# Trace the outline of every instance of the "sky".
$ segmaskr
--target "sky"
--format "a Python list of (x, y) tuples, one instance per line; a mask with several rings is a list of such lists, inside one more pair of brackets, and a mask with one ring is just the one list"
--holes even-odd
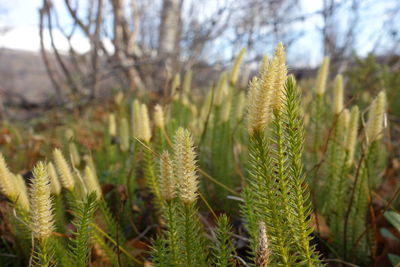
[[(38, 11), (42, 4), (42, 0), (16, 0), (10, 1), (4, 0), (0, 0), (0, 6), (6, 9), (7, 13), (0, 17), (0, 26), (9, 26), (10, 30), (0, 36), (0, 47), (30, 51), (39, 51), (40, 47), (40, 41), (38, 27), (39, 15)], [(305, 30), (306, 34), (297, 41), (292, 47), (288, 56), (289, 62), (293, 65), (303, 65), (314, 66), (319, 64), (323, 57), (322, 52), (320, 30), (323, 22), (321, 16), (315, 16), (306, 21), (297, 23), (294, 27)], [(360, 37), (356, 44), (356, 49), (360, 55), (366, 55), (372, 48), (372, 44), (371, 40), (375, 38), (381, 38), (384, 45), (384, 36), (380, 36), (376, 34), (380, 28), (384, 17), (384, 9), (397, 1), (395, 0), (363, 0), (364, 6), (362, 10), (364, 19), (360, 20), (360, 26), (356, 30), (360, 32)], [(73, 38), (72, 43), (77, 52), (85, 52), (89, 50), (89, 42), (81, 34), (76, 34)], [(311, 13), (321, 9), (322, 1), (316, 0), (301, 0), (303, 13)], [(60, 51), (66, 51), (69, 45), (63, 36), (58, 30), (54, 30), (53, 33), (57, 46)], [(63, 9), (64, 5), (63, 0), (52, 0), (58, 10), (60, 21), (67, 23), (69, 22), (67, 11)], [(50, 47), (49, 37), (45, 35), (45, 46)], [(344, 25), (346, 22), (346, 13), (340, 21)], [(368, 19), (369, 17), (375, 20)]]
[[(5, 6), (7, 12), (0, 21), (0, 25), (7, 26), (11, 29), (5, 34), (0, 37), (0, 47), (30, 51), (39, 51), (40, 47), (39, 28), (38, 29), (39, 19), (39, 10), (42, 4), (43, 0), (14, 0), (12, 1), (0, 0), (0, 5)], [(71, 42), (78, 52), (85, 52), (89, 50), (89, 42), (83, 36), (75, 35)], [(58, 48), (62, 51), (66, 51), (68, 48), (68, 42), (58, 30), (53, 31), (54, 38)], [(66, 13), (63, 9), (58, 9), (60, 10), (59, 16), (61, 21), (68, 19)], [(50, 41), (47, 33), (45, 36), (45, 46), (50, 48)], [(52, 0), (56, 6), (63, 6), (63, 0)]]

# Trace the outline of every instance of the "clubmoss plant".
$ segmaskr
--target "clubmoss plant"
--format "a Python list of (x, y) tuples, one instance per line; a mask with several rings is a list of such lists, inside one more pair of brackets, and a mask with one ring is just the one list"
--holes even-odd
[(216, 241), (213, 247), (213, 266), (221, 267), (230, 266), (235, 266), (235, 259), (234, 261), (235, 251), (234, 246), (232, 240), (231, 226), (230, 226), (228, 217), (224, 213), (218, 217), (217, 221), (217, 225), (215, 231)]
[(14, 185), (15, 183), (13, 175), (9, 170), (9, 169), (3, 155), (0, 152), (0, 186), (1, 192), (11, 200), (15, 201), (17, 195), (16, 188)]
[(244, 48), (243, 47), (240, 51), (239, 55), (236, 58), (231, 71), (230, 74), (230, 84), (233, 86), (235, 86), (239, 76), (239, 72), (241, 64), (242, 64), (243, 58), (246, 52), (246, 49)]
[(72, 192), (74, 189), (75, 185), (75, 181), (72, 174), (70, 167), (63, 155), (61, 151), (57, 148), (53, 150), (53, 156), (54, 160), (60, 180), (63, 187)]
[(174, 142), (174, 167), (177, 184), (178, 199), (182, 202), (179, 208), (182, 226), (181, 239), (182, 244), (181, 251), (183, 259), (182, 261), (184, 266), (207, 266), (206, 255), (204, 245), (204, 239), (200, 223), (197, 218), (197, 210), (195, 206), (198, 194), (197, 192), (199, 183), (197, 174), (196, 155), (192, 138), (189, 131), (180, 127), (176, 132)]
[(155, 145), (157, 152), (161, 153), (166, 147), (165, 134), (166, 136), (165, 121), (165, 117), (163, 109), (160, 105), (157, 104), (154, 108), (154, 114), (155, 136)]
[(32, 255), (32, 260), (39, 266), (51, 266), (52, 262), (53, 254), (49, 241), (55, 228), (52, 202), (50, 194), (51, 191), (50, 184), (46, 169), (46, 165), (42, 162), (39, 162), (35, 167), (33, 171), (33, 178), (31, 181), (30, 197), (31, 211), (31, 228), (33, 237), (35, 241), (35, 250)]
[(24, 211), (28, 211), (30, 210), (30, 206), (28, 196), (28, 192), (26, 184), (24, 178), (19, 174), (17, 175), (15, 175), (15, 186), (17, 190), (17, 196), (16, 201), (17, 199), (17, 203)]
[(112, 114), (109, 114), (108, 121), (109, 125), (108, 128), (108, 132), (109, 136), (114, 137), (115, 137), (117, 133), (116, 116), (114, 113), (110, 113)]
[(176, 180), (173, 171), (173, 167), (171, 159), (169, 154), (168, 151), (165, 151), (161, 154), (160, 159), (160, 181), (161, 195), (163, 200), (168, 201), (169, 201), (175, 198), (176, 194)]
[(228, 95), (228, 87), (227, 78), (228, 80), (227, 73), (225, 72), (223, 72), (220, 77), (216, 87), (215, 92), (213, 104), (218, 107), (224, 102), (224, 98)]
[(75, 143), (74, 142), (70, 142), (69, 145), (69, 153), (71, 162), (74, 167), (79, 167), (79, 166), (81, 162), (81, 158), (77, 147)]
[(54, 195), (59, 195), (61, 192), (61, 185), (55, 168), (52, 162), (49, 162), (47, 165), (47, 171), (50, 181), (51, 189), (51, 193)]
[(313, 112), (312, 116), (313, 120), (313, 139), (314, 161), (315, 165), (320, 158), (319, 152), (322, 140), (323, 133), (321, 129), (322, 129), (322, 123), (325, 117), (325, 111), (326, 111), (324, 107), (325, 103), (324, 98), (328, 76), (329, 68), (329, 64), (330, 60), (329, 57), (324, 57), (323, 61), (319, 70), (318, 73), (315, 90), (315, 98), (313, 104)]
[(346, 144), (345, 148), (347, 153), (347, 165), (351, 165), (353, 163), (356, 146), (356, 140), (358, 131), (360, 114), (358, 106), (354, 106), (351, 110), (351, 113), (349, 127), (347, 134), (346, 140)]
[(266, 227), (264, 222), (260, 222), (259, 226), (258, 237), (257, 247), (256, 260), (256, 267), (267, 267), (269, 262), (269, 256), (270, 252), (268, 246), (268, 240), (266, 231)]
[(87, 188), (87, 189), (88, 194), (92, 194), (90, 193), (94, 192), (96, 193), (96, 198), (98, 201), (101, 197), (102, 199), (102, 191), (97, 178), (94, 172), (91, 168), (90, 166), (86, 166), (84, 172), (84, 181)]
[[(286, 70), (283, 47), (280, 43), (276, 49), (274, 58), (267, 64), (263, 64), (264, 69), (260, 71), (261, 78), (251, 85), (249, 99), (249, 126), (250, 142), (249, 187), (255, 199), (255, 210), (259, 215), (260, 220), (266, 223), (266, 230), (270, 237), (271, 263), (287, 266), (300, 262), (307, 266), (314, 266), (320, 264), (314, 247), (310, 245), (311, 235), (310, 221), (311, 205), (308, 192), (304, 187), (304, 177), (301, 157), (304, 139), (299, 108), (300, 106), (295, 82), (293, 77), (289, 77), (286, 82)], [(268, 136), (264, 131), (265, 127), (269, 127)], [(259, 101), (264, 97), (266, 98), (264, 102)], [(268, 114), (259, 111), (264, 109)], [(261, 120), (256, 120), (259, 115)], [(249, 221), (254, 219), (249, 217)]]
[(138, 136), (138, 132), (140, 120), (140, 112), (141, 114), (140, 107), (141, 105), (138, 99), (136, 99), (132, 101), (131, 108), (131, 135), (135, 138), (139, 137)]
[(129, 126), (128, 121), (127, 119), (123, 117), (124, 118), (120, 118), (119, 125), (119, 131), (120, 143), (120, 147), (123, 152), (125, 152), (129, 150), (130, 142)]
[(381, 91), (371, 105), (370, 108), (368, 115), (368, 119), (365, 132), (366, 132), (366, 134), (367, 142), (370, 144), (377, 140), (381, 139), (384, 126), (385, 113), (386, 107), (386, 95), (384, 91)]
[(338, 114), (343, 110), (343, 78), (341, 75), (337, 75), (334, 82), (334, 86), (333, 107), (333, 114), (337, 115)]

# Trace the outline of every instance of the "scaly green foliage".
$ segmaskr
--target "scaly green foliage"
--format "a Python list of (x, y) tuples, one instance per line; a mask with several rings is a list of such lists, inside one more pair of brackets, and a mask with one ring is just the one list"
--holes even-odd
[(90, 225), (93, 219), (93, 215), (95, 211), (96, 207), (96, 193), (91, 193), (84, 202), (80, 204), (74, 212), (75, 219), (74, 221), (74, 225), (76, 228), (72, 238), (70, 247), (71, 251), (71, 257), (75, 265), (80, 267), (87, 266), (89, 262), (90, 256), (90, 245), (91, 227)]
[(213, 259), (213, 266), (221, 267), (230, 266), (234, 266), (235, 262), (233, 258), (235, 252), (231, 237), (231, 227), (229, 223), (228, 217), (224, 214), (219, 216), (217, 222), (217, 226), (215, 232), (216, 238), (216, 242), (214, 246)]

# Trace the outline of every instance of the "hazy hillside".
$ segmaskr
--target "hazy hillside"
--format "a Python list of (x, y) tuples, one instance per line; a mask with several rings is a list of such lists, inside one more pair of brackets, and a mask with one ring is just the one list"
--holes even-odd
[(19, 102), (23, 99), (30, 103), (39, 103), (46, 99), (54, 93), (49, 79), (46, 73), (45, 67), (39, 53), (7, 49), (2, 48), (0, 51), (0, 89), (5, 101)]

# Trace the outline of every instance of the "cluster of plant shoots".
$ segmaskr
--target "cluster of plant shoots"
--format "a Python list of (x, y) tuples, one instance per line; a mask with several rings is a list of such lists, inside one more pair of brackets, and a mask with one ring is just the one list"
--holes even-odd
[[(128, 103), (121, 92), (116, 95), (106, 121), (100, 125), (101, 144), (90, 151), (76, 140), (76, 133), (72, 128), (65, 131), (61, 141), (64, 152), (57, 148), (42, 161), (37, 163), (28, 182), (21, 175), (12, 173), (6, 162), (6, 154), (0, 156), (0, 190), (10, 203), (8, 225), (14, 236), (13, 242), (2, 241), (8, 252), (16, 257), (4, 257), (0, 262), (12, 266), (31, 264), (37, 266), (87, 266), (95, 260), (110, 266), (140, 266), (150, 263), (154, 266), (323, 266), (325, 255), (360, 264), (367, 264), (375, 252), (374, 230), (369, 227), (369, 213), (374, 191), (380, 186), (385, 157), (382, 151), (382, 140), (385, 121), (386, 97), (382, 90), (364, 113), (346, 100), (342, 77), (338, 75), (331, 86), (327, 86), (329, 59), (325, 58), (318, 74), (314, 91), (301, 97), (301, 91), (292, 75), (288, 75), (283, 44), (278, 44), (272, 58), (264, 58), (257, 76), (252, 79), (247, 89), (238, 88), (237, 83), (244, 51), (240, 53), (231, 71), (222, 73), (218, 83), (204, 96), (196, 95), (191, 88), (191, 71), (186, 73), (182, 86), (178, 75), (173, 81), (169, 98), (154, 106), (151, 121), (145, 98)], [(131, 240), (139, 241), (149, 230), (153, 233), (151, 238), (143, 242), (145, 249), (133, 248)], [(331, 231), (323, 235), (317, 218), (323, 218)], [(231, 220), (239, 218), (243, 227), (232, 227)], [(329, 247), (323, 256), (317, 244)], [(144, 211), (151, 214), (149, 219), (143, 216)], [(103, 185), (114, 185), (111, 191)], [(137, 229), (147, 229), (143, 235)]]

